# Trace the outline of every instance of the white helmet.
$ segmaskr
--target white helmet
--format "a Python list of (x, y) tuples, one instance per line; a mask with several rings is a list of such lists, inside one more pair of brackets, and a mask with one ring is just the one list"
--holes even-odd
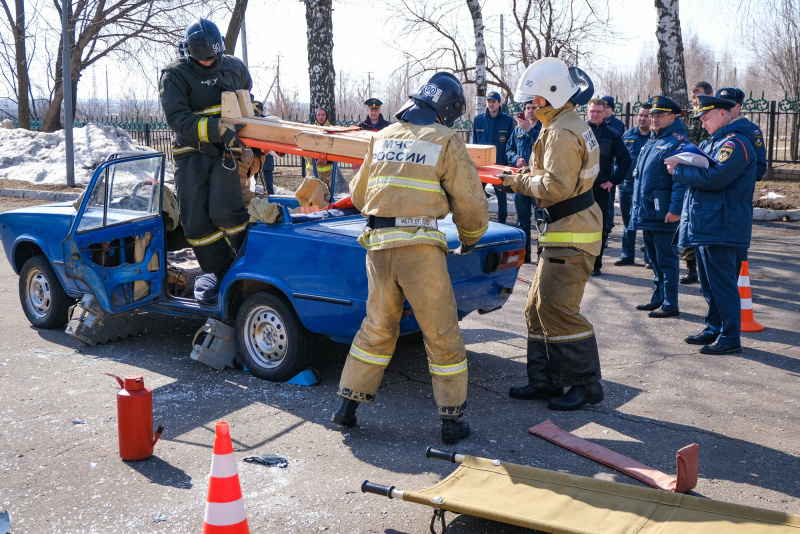
[(540, 96), (544, 98), (556, 109), (563, 107), (570, 99), (582, 90), (571, 75), (570, 68), (560, 59), (553, 57), (547, 57), (536, 61), (527, 67), (520, 80), (514, 95), (514, 101), (519, 102), (525, 102), (531, 100), (536, 96)]

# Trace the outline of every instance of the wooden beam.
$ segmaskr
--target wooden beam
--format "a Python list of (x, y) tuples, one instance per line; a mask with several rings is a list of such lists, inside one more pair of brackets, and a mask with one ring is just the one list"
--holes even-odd
[(241, 111), (237, 95), (233, 92), (223, 92), (221, 100), (221, 117), (229, 119), (237, 119), (242, 117)]
[[(294, 145), (305, 150), (354, 158), (363, 159), (367, 151), (370, 138), (374, 135), (374, 132), (355, 130), (351, 128), (329, 127), (299, 123), (271, 118), (251, 117), (253, 118), (237, 118), (228, 121), (246, 125), (238, 133), (242, 137)], [(476, 166), (494, 165), (496, 158), (496, 148), (492, 145), (481, 145), (467, 144), (467, 149)]]

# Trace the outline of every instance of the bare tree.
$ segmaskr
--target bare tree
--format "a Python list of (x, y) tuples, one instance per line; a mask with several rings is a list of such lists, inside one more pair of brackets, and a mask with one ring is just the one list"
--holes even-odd
[(333, 45), (332, 0), (304, 0), (306, 11), (308, 64), (311, 100), (310, 105), (311, 110), (322, 106), (327, 112), (330, 121), (335, 123), (336, 115), (335, 84), (335, 73), (332, 53)]
[[(758, 64), (763, 66), (767, 79), (779, 85), (786, 96), (793, 98), (800, 96), (800, 40), (800, 5), (794, 0), (771, 0), (759, 10), (761, 14), (756, 23), (750, 26), (747, 36), (748, 47), (759, 59)], [(768, 27), (770, 31), (763, 30)]]
[(234, 7), (232, 13), (224, 39), (226, 54), (233, 55), (235, 51), (237, 39), (243, 22), (244, 21), (248, 0), (234, 0)]
[(28, 68), (28, 60), (26, 50), (26, 28), (24, 0), (15, 0), (15, 11), (12, 16), (7, 0), (0, 0), (13, 37), (14, 47), (14, 64), (9, 61), (11, 86), (16, 88), (19, 127), (29, 129), (31, 117), (29, 98), (30, 86)]
[(483, 19), (480, 2), (479, 0), (466, 0), (472, 19), (473, 25), (475, 44), (475, 75), (476, 95), (477, 93), (475, 112), (476, 116), (484, 110), (486, 106), (487, 81), (486, 76), (486, 48), (484, 40), (484, 28)]
[[(163, 0), (155, 3), (150, 0), (120, 0), (110, 4), (103, 0), (83, 0), (68, 6), (75, 11), (68, 13), (68, 41), (70, 45), (70, 67), (75, 88), (83, 71), (101, 59), (112, 55), (123, 60), (131, 60), (138, 64), (153, 57), (153, 51), (175, 50), (175, 44), (182, 38), (187, 19), (195, 17), (198, 9), (214, 9), (215, 0)], [(42, 126), (42, 131), (54, 131), (60, 128), (60, 117), (63, 98), (62, 75), (62, 55), (58, 53), (51, 103), (45, 114)], [(52, 27), (49, 39), (58, 34), (60, 40), (61, 31), (59, 27)], [(55, 9), (61, 14), (62, 4), (59, 0), (54, 0)], [(77, 90), (73, 90), (73, 99), (77, 101)]]
[(670, 97), (683, 108), (688, 108), (690, 104), (687, 87), (684, 60), (684, 49), (679, 14), (679, 0), (654, 0), (657, 12), (657, 23), (656, 36), (659, 44), (658, 57), (658, 63), (661, 86), (661, 93)]

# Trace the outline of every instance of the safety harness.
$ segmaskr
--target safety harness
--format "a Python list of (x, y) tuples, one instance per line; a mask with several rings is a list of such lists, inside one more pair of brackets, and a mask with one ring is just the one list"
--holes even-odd
[(536, 206), (533, 211), (534, 220), (536, 221), (536, 228), (539, 235), (543, 235), (547, 230), (547, 224), (555, 222), (566, 217), (580, 212), (592, 206), (595, 202), (592, 190), (591, 188), (585, 192), (576, 196), (557, 203), (545, 208)]

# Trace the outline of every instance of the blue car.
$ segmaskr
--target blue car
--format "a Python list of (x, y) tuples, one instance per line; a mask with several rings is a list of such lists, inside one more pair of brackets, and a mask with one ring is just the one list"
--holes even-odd
[[(291, 215), (289, 209), (297, 204), (293, 198), (271, 199), (281, 204), (282, 217), (275, 224), (254, 223), (249, 230), (245, 246), (222, 282), (217, 305), (211, 306), (170, 294), (165, 283), (167, 250), (172, 248), (174, 230), (166, 229), (162, 203), (165, 156), (159, 153), (111, 158), (97, 168), (77, 211), (70, 202), (19, 209), (0, 214), (0, 234), (7, 258), (19, 277), (20, 302), (29, 321), (38, 328), (59, 328), (68, 323), (69, 308), (85, 295), (91, 294), (106, 315), (115, 316), (138, 309), (178, 316), (213, 317), (236, 327), (240, 359), (255, 376), (272, 381), (285, 381), (309, 365), (313, 333), (344, 343), (352, 341), (364, 317), (368, 289), (364, 250), (356, 241), (365, 223), (359, 213), (331, 211), (308, 215)], [(501, 308), (513, 289), (524, 255), (524, 235), (520, 230), (492, 222), (474, 252), (464, 256), (448, 255), (448, 268), (457, 300), (459, 319), (475, 311), (485, 313)], [(459, 246), (456, 229), (449, 217), (439, 223), (452, 251)], [(420, 331), (408, 303), (401, 324), (401, 336)]]

